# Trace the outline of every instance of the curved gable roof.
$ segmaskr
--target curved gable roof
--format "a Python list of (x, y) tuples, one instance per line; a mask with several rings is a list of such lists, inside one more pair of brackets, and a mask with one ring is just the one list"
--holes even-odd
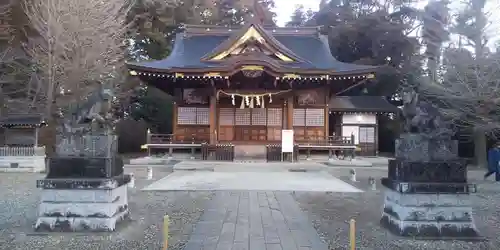
[[(177, 34), (172, 52), (167, 58), (160, 60), (155, 60), (139, 62), (127, 62), (128, 67), (133, 70), (141, 70), (151, 72), (160, 72), (169, 73), (193, 70), (200, 72), (214, 70), (223, 70), (232, 65), (226, 65), (223, 60), (204, 60), (208, 56), (213, 55), (232, 45), (236, 36), (247, 31), (241, 28), (237, 33), (226, 30), (222, 32), (220, 26), (218, 30), (209, 31), (201, 33), (195, 34), (186, 31)], [(273, 40), (271, 42), (280, 47), (281, 52), (287, 52), (287, 55), (293, 56), (296, 60), (292, 62), (286, 62), (274, 61), (281, 64), (280, 71), (287, 73), (296, 73), (309, 71), (321, 74), (332, 74), (330, 75), (365, 73), (373, 73), (378, 67), (374, 66), (345, 63), (338, 61), (331, 55), (326, 37), (320, 35), (316, 32), (312, 33), (310, 28), (306, 28), (307, 33), (294, 32), (288, 29), (265, 30), (263, 29), (259, 30), (264, 33), (267, 38)]]

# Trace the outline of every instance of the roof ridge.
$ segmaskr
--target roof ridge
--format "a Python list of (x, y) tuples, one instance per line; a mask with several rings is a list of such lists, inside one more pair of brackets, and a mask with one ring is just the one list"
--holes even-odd
[(244, 29), (250, 25), (258, 25), (261, 29), (272, 33), (273, 34), (278, 33), (276, 34), (301, 35), (303, 36), (308, 35), (315, 35), (319, 34), (319, 26), (303, 27), (276, 27), (266, 26), (258, 24), (252, 23), (248, 23), (244, 25), (232, 26), (203, 25), (185, 25), (183, 31), (188, 35), (206, 35), (223, 34), (227, 34), (231, 35), (238, 32), (239, 30)]

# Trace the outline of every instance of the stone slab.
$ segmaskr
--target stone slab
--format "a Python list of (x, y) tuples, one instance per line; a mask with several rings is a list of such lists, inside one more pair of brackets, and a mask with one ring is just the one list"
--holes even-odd
[(132, 159), (129, 160), (129, 165), (164, 165), (166, 164), (171, 160), (166, 157), (156, 157), (146, 156), (148, 157), (144, 157)]
[(174, 166), (174, 171), (183, 171), (187, 170), (194, 171), (204, 171), (227, 172), (284, 172), (292, 170), (305, 170), (309, 172), (318, 171), (322, 171), (327, 170), (327, 167), (320, 163), (310, 162), (300, 162), (296, 163), (284, 162), (228, 162), (206, 161), (184, 161), (179, 163)]
[(308, 191), (331, 192), (363, 192), (363, 191), (336, 178), (325, 172), (206, 172), (184, 171), (175, 172), (161, 179), (146, 187), (142, 190), (239, 190), (269, 190), (292, 191)]
[(469, 196), (465, 194), (453, 196), (450, 195), (441, 197), (435, 194), (429, 194), (429, 199), (422, 198), (425, 195), (420, 194), (411, 201), (413, 194), (404, 194), (402, 195), (390, 190), (385, 192), (384, 212), (390, 214), (394, 217), (403, 221), (427, 221), (431, 222), (444, 221), (450, 221), (454, 222), (458, 221), (462, 222), (467, 221), (472, 221), (472, 207), (470, 203)]
[(407, 207), (415, 206), (432, 207), (432, 206), (455, 207), (468, 207), (472, 206), (471, 201), (468, 194), (441, 194), (437, 193), (423, 194), (410, 194), (402, 193), (391, 190), (385, 190), (385, 201), (393, 203), (402, 206), (409, 206)]
[(348, 160), (333, 159), (329, 159), (326, 163), (326, 165), (334, 167), (339, 166), (344, 166), (363, 167), (372, 167), (373, 165), (372, 163), (366, 160), (362, 159), (354, 159), (350, 161)]
[(127, 185), (123, 185), (113, 189), (51, 189), (42, 189), (41, 194), (41, 201), (43, 202), (66, 203), (70, 202), (77, 203), (109, 203), (118, 200), (123, 197), (127, 198)]
[(119, 187), (111, 190), (96, 189), (92, 190), (88, 189), (57, 190), (51, 189), (46, 189), (42, 190), (41, 198), (42, 202), (39, 206), (38, 212), (38, 216), (43, 217), (111, 217), (123, 211), (127, 210), (128, 206), (127, 185), (123, 185)]
[(100, 232), (115, 231), (117, 224), (125, 220), (129, 215), (129, 210), (127, 209), (109, 218), (100, 218), (92, 217), (94, 218), (84, 217), (39, 217), (36, 222), (35, 227), (34, 225), (36, 231), (61, 232), (80, 232), (87, 231)]
[(427, 239), (438, 240), (442, 239), (469, 240), (480, 240), (482, 239), (478, 231), (473, 222), (455, 222), (437, 221), (433, 222), (417, 221), (408, 221), (400, 220), (389, 214), (384, 213), (381, 220), (381, 225), (392, 233), (399, 236), (410, 237), (420, 239)]
[(92, 190), (99, 189), (104, 189), (111, 190), (117, 188), (130, 182), (132, 177), (130, 174), (122, 174), (124, 175), (117, 176), (110, 178), (102, 178), (104, 179), (96, 178), (76, 178), (64, 179), (60, 178), (52, 179), (44, 178), (46, 179), (37, 180), (36, 184), (37, 188), (48, 189), (75, 190), (73, 189), (81, 190), (88, 189)]
[(406, 182), (396, 181), (385, 177), (381, 179), (382, 185), (387, 188), (398, 192), (405, 193), (411, 193), (416, 194), (420, 193), (425, 194), (433, 193), (448, 194), (465, 194), (474, 193), (478, 190), (475, 184), (465, 183), (450, 183), (428, 182)]
[(41, 169), (43, 168), (27, 167), (20, 167), (16, 168), (4, 167), (0, 167), (0, 173), (40, 173), (45, 171), (45, 168)]
[[(42, 172), (46, 170), (45, 156), (2, 156), (0, 159), (0, 172)], [(17, 167), (12, 169), (11, 163), (17, 163)]]
[(404, 194), (390, 190), (386, 190), (385, 195), (383, 212), (381, 224), (394, 234), (403, 236), (440, 238), (445, 237), (468, 237), (478, 237), (479, 235), (474, 223), (472, 208), (468, 194)]
[(259, 250), (274, 249), (295, 250), (307, 248), (318, 250), (328, 250), (326, 244), (322, 242), (307, 216), (301, 211), (293, 197), (289, 193), (281, 192), (269, 192), (244, 191), (240, 192), (217, 192), (207, 206), (204, 213), (196, 224), (184, 250), (210, 249), (214, 250), (235, 249), (246, 249)]

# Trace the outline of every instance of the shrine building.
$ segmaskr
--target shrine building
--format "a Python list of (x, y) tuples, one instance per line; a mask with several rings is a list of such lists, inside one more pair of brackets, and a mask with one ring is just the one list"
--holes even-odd
[[(166, 59), (127, 63), (131, 76), (138, 76), (143, 81), (173, 96), (175, 101), (174, 107), (173, 131), (169, 143), (179, 143), (193, 141), (215, 144), (221, 143), (265, 145), (271, 143), (281, 143), (282, 130), (294, 130), (294, 140), (297, 144), (310, 145), (341, 144), (346, 142), (357, 145), (363, 155), (378, 155), (378, 114), (397, 112), (397, 108), (380, 96), (345, 96), (346, 91), (361, 93), (363, 88), (376, 76), (377, 67), (373, 66), (344, 63), (337, 60), (331, 55), (327, 37), (320, 34), (318, 27), (285, 28), (275, 27), (267, 28), (257, 19), (252, 19), (243, 26), (230, 28), (217, 26), (187, 25), (177, 34), (171, 54)], [(355, 142), (347, 142), (353, 137)]]

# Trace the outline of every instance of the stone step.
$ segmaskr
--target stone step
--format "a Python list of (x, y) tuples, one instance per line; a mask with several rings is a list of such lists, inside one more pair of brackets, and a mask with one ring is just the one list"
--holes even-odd
[(0, 173), (40, 173), (45, 171), (45, 168), (26, 167), (10, 168), (12, 167), (0, 167)]
[(174, 171), (203, 171), (226, 172), (296, 172), (302, 172), (321, 171), (327, 169), (323, 164), (307, 163), (302, 164), (298, 163), (278, 162), (273, 163), (261, 162), (205, 162), (202, 164), (195, 162), (181, 162), (173, 167)]

